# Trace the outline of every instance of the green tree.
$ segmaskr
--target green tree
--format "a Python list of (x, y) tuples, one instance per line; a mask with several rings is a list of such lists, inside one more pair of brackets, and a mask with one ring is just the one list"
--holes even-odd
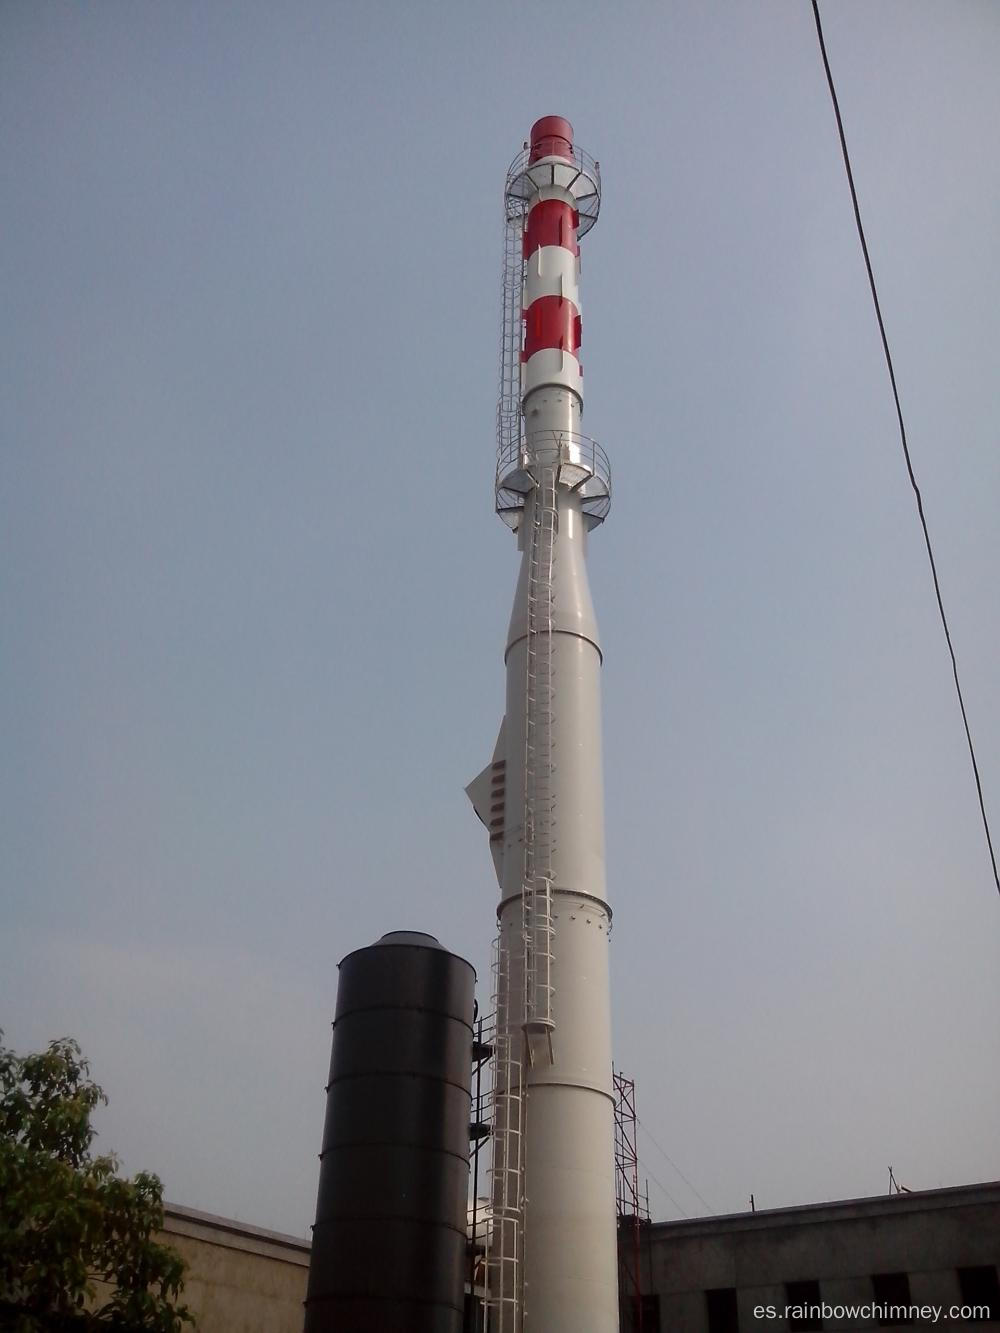
[(20, 1056), (0, 1044), (0, 1326), (26, 1333), (85, 1333), (107, 1330), (177, 1333), (194, 1321), (187, 1308), (177, 1303), (183, 1283), (184, 1263), (177, 1254), (152, 1238), (163, 1225), (162, 1186), (155, 1174), (139, 1173), (131, 1180), (120, 1178), (114, 1155), (92, 1156), (92, 1111), (108, 1098), (89, 1076), (89, 1065), (74, 1039), (53, 1040), (45, 1052)]

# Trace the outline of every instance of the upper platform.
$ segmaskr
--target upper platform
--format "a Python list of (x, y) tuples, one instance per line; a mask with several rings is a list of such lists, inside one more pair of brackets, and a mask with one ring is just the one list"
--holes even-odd
[(505, 202), (508, 219), (523, 216), (532, 198), (541, 191), (555, 187), (569, 193), (573, 198), (578, 215), (577, 238), (584, 236), (597, 220), (600, 208), (601, 190), (599, 163), (588, 154), (566, 140), (554, 141), (542, 146), (558, 148), (560, 152), (538, 157), (536, 148), (527, 145), (513, 160), (507, 174), (505, 192)]
[(499, 455), (496, 476), (496, 511), (507, 525), (516, 530), (524, 510), (527, 495), (537, 484), (541, 468), (554, 468), (556, 484), (577, 494), (586, 526), (590, 530), (603, 522), (609, 512), (611, 499), (611, 469), (606, 453), (595, 440), (568, 430), (542, 430), (513, 444)]

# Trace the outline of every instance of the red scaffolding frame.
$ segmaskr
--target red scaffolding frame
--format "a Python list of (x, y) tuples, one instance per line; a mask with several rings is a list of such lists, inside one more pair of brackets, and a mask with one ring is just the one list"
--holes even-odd
[(642, 1225), (649, 1223), (648, 1186), (645, 1195), (640, 1194), (636, 1138), (637, 1122), (635, 1103), (635, 1083), (617, 1070), (613, 1070), (615, 1133), (616, 1200), (618, 1234), (620, 1327), (623, 1333), (643, 1333), (643, 1319), (641, 1256)]

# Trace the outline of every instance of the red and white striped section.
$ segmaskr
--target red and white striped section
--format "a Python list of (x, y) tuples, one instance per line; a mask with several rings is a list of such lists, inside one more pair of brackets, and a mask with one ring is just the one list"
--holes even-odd
[[(524, 338), (522, 352), (522, 403), (537, 387), (556, 386), (572, 390), (582, 400), (582, 367), (580, 363), (581, 322), (579, 288), (579, 248), (577, 238), (579, 218), (574, 197), (570, 189), (554, 184), (539, 187), (528, 202), (524, 234), (525, 277), (523, 299)], [(563, 117), (547, 116), (536, 122), (531, 131), (529, 167), (542, 162), (561, 161), (572, 165), (573, 127)]]

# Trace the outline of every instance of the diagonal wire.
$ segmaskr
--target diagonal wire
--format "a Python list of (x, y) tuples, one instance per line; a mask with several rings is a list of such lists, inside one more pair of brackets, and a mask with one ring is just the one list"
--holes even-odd
[(811, 1), (821, 53), (832, 102), (861, 245), (893, 395), (904, 456), (910, 483), (914, 493), (933, 579), (935, 594), (951, 662), (955, 686), (965, 731), (996, 889), (1000, 894), (1000, 878), (984, 800), (982, 785), (965, 704), (960, 684), (957, 663), (944, 606), (920, 490), (913, 470), (892, 360), (861, 216), (839, 103), (827, 54), (817, 0)]
[(636, 1122), (643, 1130), (653, 1145), (701, 1202), (711, 1215), (717, 1214), (717, 1210), (709, 1203), (666, 1152), (654, 1137), (644, 1123), (636, 1116)]
[(683, 1217), (690, 1220), (690, 1216), (677, 1201), (662, 1182), (652, 1171), (647, 1164), (637, 1157), (636, 1159), (639, 1165), (641, 1165), (648, 1175)]

